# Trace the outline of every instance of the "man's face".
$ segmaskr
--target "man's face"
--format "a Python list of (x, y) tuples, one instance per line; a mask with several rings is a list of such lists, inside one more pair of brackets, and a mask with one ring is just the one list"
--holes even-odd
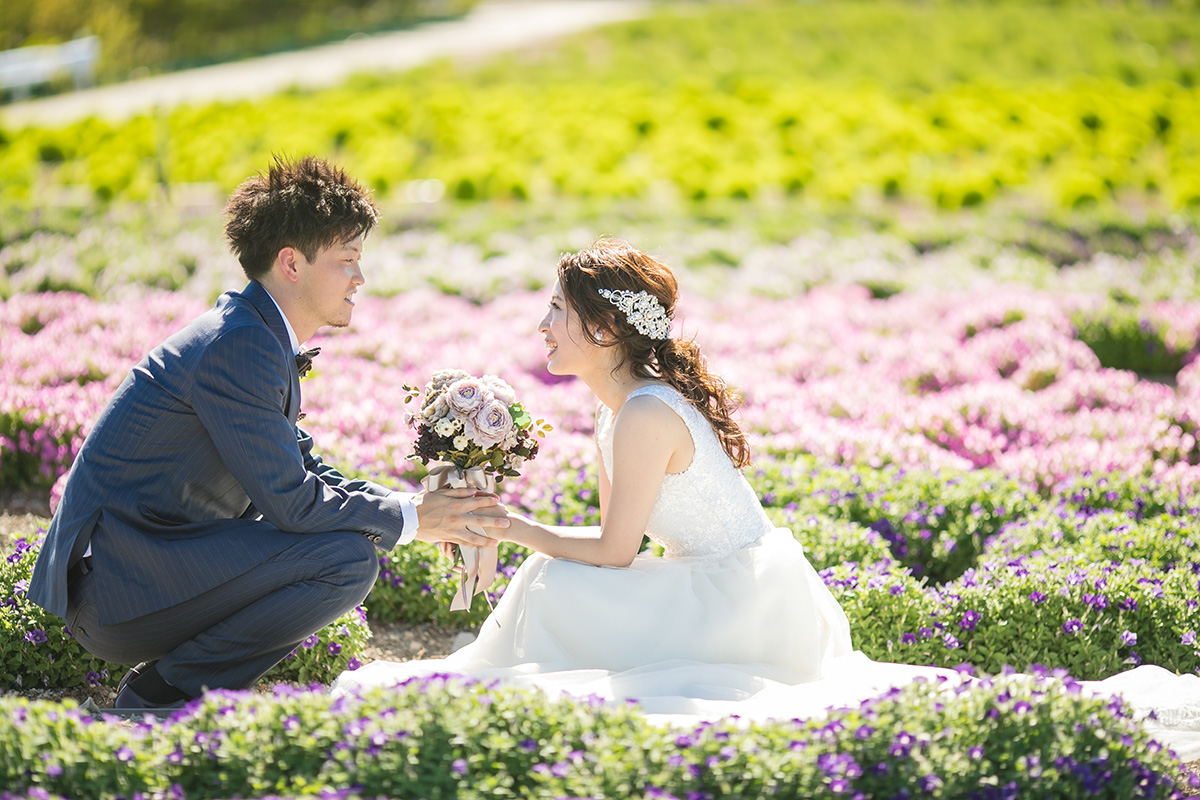
[(302, 272), (300, 299), (308, 316), (320, 326), (344, 327), (350, 323), (354, 305), (353, 296), (359, 286), (363, 285), (364, 279), (359, 263), (363, 247), (363, 239), (361, 235), (346, 242), (333, 245), (318, 252), (312, 262), (308, 262), (301, 253), (297, 252)]

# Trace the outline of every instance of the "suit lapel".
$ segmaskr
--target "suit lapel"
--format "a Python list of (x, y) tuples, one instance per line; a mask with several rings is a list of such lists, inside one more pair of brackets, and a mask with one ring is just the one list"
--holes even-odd
[(250, 302), (279, 341), (284, 353), (288, 355), (289, 375), (289, 391), (286, 404), (286, 414), (294, 425), (300, 410), (300, 394), (299, 377), (293, 356), (290, 340), (285, 323), (273, 299), (261, 284), (252, 280), (242, 292), (242, 296)]

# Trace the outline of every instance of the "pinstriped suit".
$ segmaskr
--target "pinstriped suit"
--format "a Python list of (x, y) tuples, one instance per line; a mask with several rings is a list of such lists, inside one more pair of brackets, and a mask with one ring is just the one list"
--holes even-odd
[[(267, 291), (254, 280), (240, 293), (226, 292), (213, 308), (150, 353), (128, 375), (102, 413), (74, 463), (30, 582), (28, 598), (65, 619), (83, 645), (100, 657), (122, 662), (162, 657), (159, 673), (184, 691), (252, 684), (266, 669), (259, 662), (278, 651), (279, 658), (324, 622), (302, 631), (315, 621), (335, 619), (365, 597), (377, 570), (374, 546), (389, 550), (399, 540), (404, 522), (399, 497), (378, 484), (349, 480), (312, 454), (312, 438), (295, 427), (300, 405), (299, 380), (284, 321)], [(273, 629), (288, 628), (285, 636), (242, 672), (259, 672), (252, 677), (204, 665), (200, 650), (223, 649), (220, 641), (205, 641), (176, 669), (162, 642), (181, 647), (273, 593), (303, 582), (318, 586), (319, 603), (338, 607), (306, 610), (303, 591), (288, 590), (285, 602), (266, 603), (262, 613), (312, 620), (299, 625), (242, 620), (230, 640), (269, 636)], [(68, 587), (68, 568), (78, 562), (90, 542), (92, 571)]]

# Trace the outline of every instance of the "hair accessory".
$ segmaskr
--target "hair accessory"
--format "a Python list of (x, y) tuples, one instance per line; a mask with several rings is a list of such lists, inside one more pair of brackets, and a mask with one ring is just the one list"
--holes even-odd
[(654, 340), (664, 340), (669, 338), (670, 318), (656, 297), (643, 290), (636, 293), (628, 290), (613, 290), (601, 288), (597, 292), (625, 314), (627, 322), (644, 335)]

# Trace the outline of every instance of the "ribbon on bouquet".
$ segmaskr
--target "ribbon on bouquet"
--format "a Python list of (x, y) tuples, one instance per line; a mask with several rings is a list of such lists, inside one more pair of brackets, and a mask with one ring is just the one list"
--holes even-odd
[[(498, 546), (478, 547), (463, 547), (447, 542), (438, 542), (438, 549), (456, 561), (453, 571), (460, 572), (460, 586), (451, 603), (451, 611), (469, 610), (474, 595), (482, 592), (491, 586), (495, 579), (498, 562)], [(446, 488), (472, 488), (493, 493), (496, 489), (495, 477), (479, 467), (473, 467), (463, 470), (451, 464), (444, 464), (433, 467), (422, 482), (427, 491), (435, 491)], [(480, 526), (467, 526), (469, 530), (484, 536), (488, 535)]]

